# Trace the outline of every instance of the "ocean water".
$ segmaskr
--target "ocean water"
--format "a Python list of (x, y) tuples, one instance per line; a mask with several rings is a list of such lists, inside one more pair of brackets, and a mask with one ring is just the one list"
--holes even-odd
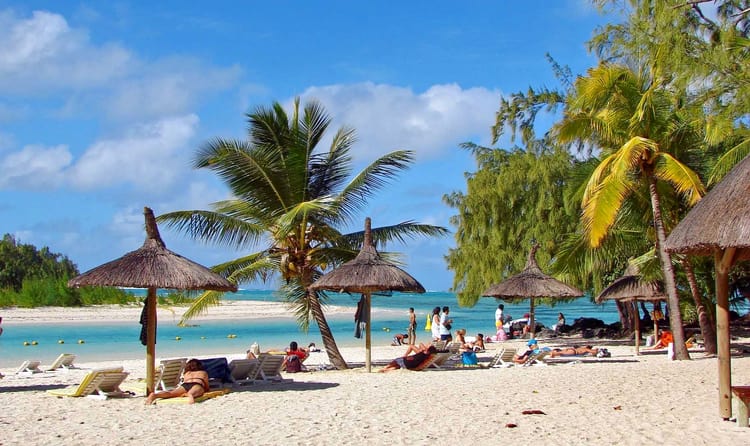
[[(75, 353), (79, 362), (145, 358), (145, 348), (139, 341), (140, 325), (137, 319), (131, 322), (103, 323), (91, 322), (85, 323), (23, 325), (3, 324), (4, 331), (0, 338), (0, 368), (16, 367), (25, 359), (37, 359), (48, 365), (61, 353)], [(262, 319), (207, 321), (191, 327), (177, 327), (178, 316), (173, 320), (160, 320), (157, 330), (156, 358), (176, 357), (208, 357), (213, 354), (243, 353), (256, 341), (262, 350), (283, 349), (293, 340), (304, 346), (312, 342), (323, 348), (317, 325), (312, 324), (307, 334), (301, 331), (292, 315), (285, 317)], [(428, 292), (423, 294), (395, 293), (390, 296), (374, 295), (372, 302), (372, 345), (389, 345), (395, 333), (405, 333), (408, 320), (408, 307), (414, 307), (419, 323), (417, 342), (430, 340), (430, 332), (423, 330), (427, 317), (435, 306), (450, 306), (454, 329), (467, 328), (467, 335), (494, 334), (494, 312), (501, 301), (491, 298), (483, 298), (472, 308), (459, 307), (454, 294), (445, 292)], [(556, 323), (558, 311), (564, 313), (569, 324), (579, 317), (598, 318), (609, 324), (620, 320), (615, 305), (612, 301), (602, 305), (592, 304), (587, 296), (568, 302), (559, 302), (553, 307), (538, 304), (535, 309), (536, 320), (549, 327)], [(329, 304), (351, 308), (351, 314), (331, 314), (327, 319), (338, 345), (344, 347), (364, 346), (364, 338), (354, 338), (354, 314), (360, 295), (332, 294)], [(241, 291), (224, 296), (231, 300), (280, 301), (274, 291)], [(517, 318), (530, 310), (528, 300), (518, 304), (505, 303), (505, 313)], [(132, 290), (135, 295), (146, 295), (142, 290)], [(37, 345), (23, 345), (34, 341)]]

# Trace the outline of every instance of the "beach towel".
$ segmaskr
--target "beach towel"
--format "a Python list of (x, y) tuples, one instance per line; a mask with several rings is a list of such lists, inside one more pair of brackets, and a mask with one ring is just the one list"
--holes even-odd
[[(231, 391), (229, 388), (224, 388), (218, 390), (210, 391), (203, 394), (202, 396), (195, 398), (195, 402), (198, 403), (220, 396), (227, 394)], [(185, 396), (186, 397), (168, 398), (157, 399), (153, 402), (158, 405), (171, 404), (187, 404), (189, 399)]]

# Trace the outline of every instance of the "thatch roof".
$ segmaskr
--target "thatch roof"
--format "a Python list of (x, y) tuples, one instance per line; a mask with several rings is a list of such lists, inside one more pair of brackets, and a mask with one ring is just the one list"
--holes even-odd
[(382, 259), (378, 253), (372, 242), (371, 229), (371, 221), (369, 217), (365, 221), (364, 243), (356, 258), (343, 264), (339, 267), (318, 279), (309, 288), (313, 290), (329, 290), (341, 292), (362, 293), (370, 293), (380, 291), (398, 291), (424, 293), (425, 289), (417, 280), (398, 267)]
[(712, 255), (715, 249), (737, 248), (735, 259), (750, 259), (750, 154), (731, 170), (729, 174), (701, 199), (672, 231), (665, 244), (666, 251), (702, 255)]
[(535, 254), (538, 246), (534, 245), (530, 251), (526, 266), (522, 272), (507, 279), (500, 283), (490, 286), (482, 295), (500, 298), (519, 298), (542, 297), (565, 298), (580, 297), (585, 293), (556, 279), (543, 273), (539, 267), (535, 258)]
[(627, 301), (632, 300), (653, 302), (667, 299), (661, 281), (642, 281), (637, 269), (631, 265), (629, 266), (624, 275), (613, 282), (598, 295), (595, 299), (596, 303), (601, 303), (605, 300), (614, 300)]
[(160, 236), (153, 212), (150, 208), (144, 207), (144, 213), (147, 237), (142, 247), (119, 258), (92, 269), (68, 281), (69, 287), (90, 286), (112, 286), (190, 290), (236, 291), (238, 287), (209, 269), (167, 249)]

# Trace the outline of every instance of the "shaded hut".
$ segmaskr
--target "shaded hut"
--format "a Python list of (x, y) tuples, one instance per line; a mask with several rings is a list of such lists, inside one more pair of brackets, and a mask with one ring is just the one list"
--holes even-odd
[(237, 286), (207, 268), (168, 250), (160, 236), (153, 212), (150, 208), (145, 207), (144, 211), (146, 232), (147, 236), (142, 247), (119, 258), (94, 268), (68, 281), (68, 287), (93, 286), (105, 286), (147, 288), (148, 292), (144, 306), (145, 316), (147, 358), (146, 363), (147, 395), (154, 391), (155, 351), (157, 316), (156, 310), (157, 288), (181, 290), (198, 290), (237, 291)]
[(535, 298), (573, 298), (583, 296), (583, 292), (556, 279), (543, 273), (539, 267), (535, 258), (538, 245), (534, 244), (531, 249), (524, 270), (500, 283), (491, 286), (481, 295), (510, 300), (524, 298), (530, 298), (529, 327), (532, 338), (535, 332)]
[(725, 419), (731, 418), (731, 362), (730, 351), (728, 274), (737, 260), (750, 259), (750, 156), (747, 156), (731, 170), (728, 175), (701, 199), (672, 231), (665, 243), (665, 249), (669, 252), (696, 255), (713, 256), (715, 263), (715, 273), (717, 340), (717, 349), (719, 368), (719, 403), (720, 415)]
[(365, 363), (367, 371), (371, 372), (371, 296), (373, 292), (388, 291), (395, 291), (424, 293), (425, 289), (417, 280), (398, 267), (382, 259), (378, 253), (372, 241), (371, 228), (371, 220), (368, 216), (365, 221), (363, 246), (355, 259), (349, 261), (315, 281), (308, 289), (315, 291), (320, 290), (327, 290), (350, 293), (361, 293), (364, 298), (364, 315), (366, 322), (366, 356)]
[[(616, 300), (622, 302), (638, 302), (645, 301), (654, 303), (668, 299), (664, 292), (663, 285), (660, 281), (643, 281), (639, 275), (637, 267), (631, 264), (626, 270), (623, 276), (613, 282), (598, 295), (596, 296), (595, 301), (601, 303), (606, 300)], [(636, 305), (636, 316), (634, 319), (635, 343), (635, 354), (639, 356), (640, 336), (640, 318)], [(658, 321), (654, 317), (654, 336), (658, 331)]]

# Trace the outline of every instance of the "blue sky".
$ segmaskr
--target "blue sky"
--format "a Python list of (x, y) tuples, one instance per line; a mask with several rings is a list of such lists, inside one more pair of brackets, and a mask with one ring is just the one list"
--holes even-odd
[[(465, 189), (464, 173), (475, 169), (470, 155), (457, 147), (465, 141), (488, 144), (500, 97), (534, 86), (557, 86), (545, 56), (547, 52), (578, 75), (596, 63), (584, 46), (597, 25), (606, 22), (586, 0), (475, 2), (423, 1), (393, 2), (322, 1), (318, 2), (186, 1), (0, 1), (0, 161), (0, 228), (18, 239), (68, 256), (82, 272), (140, 247), (144, 239), (142, 207), (150, 206), (157, 215), (168, 211), (209, 208), (209, 203), (229, 197), (226, 189), (212, 174), (190, 168), (191, 159), (202, 142), (214, 137), (243, 138), (246, 130), (245, 111), (277, 101), (289, 105), (295, 96), (318, 99), (334, 119), (335, 126), (354, 126), (360, 139), (354, 150), (357, 168), (394, 149), (414, 149), (417, 159), (413, 167), (381, 192), (349, 230), (360, 230), (365, 216), (372, 216), (374, 227), (412, 220), (448, 227), (452, 210), (442, 203), (443, 194)], [(404, 252), (405, 269), (431, 290), (449, 290), (453, 279), (442, 258), (455, 243), (452, 236), (441, 239), (419, 239), (404, 245), (389, 245), (386, 249)], [(204, 245), (163, 227), (161, 232), (168, 248), (207, 266), (233, 258), (232, 250)], [(246, 284), (248, 288), (275, 288), (272, 284)]]

